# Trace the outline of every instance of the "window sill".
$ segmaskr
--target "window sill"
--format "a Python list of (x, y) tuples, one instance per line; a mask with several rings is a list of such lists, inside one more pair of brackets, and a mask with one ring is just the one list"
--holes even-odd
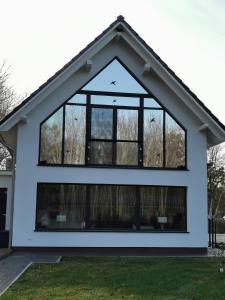
[(82, 165), (64, 164), (42, 164), (38, 163), (37, 166), (40, 167), (65, 167), (84, 168), (98, 168), (117, 169), (128, 169), (143, 170), (147, 170), (166, 171), (189, 171), (189, 169), (185, 168), (168, 168), (152, 167), (148, 167), (130, 166), (121, 166), (103, 165)]
[(89, 232), (96, 233), (139, 233), (156, 233), (156, 234), (160, 233), (165, 234), (166, 233), (172, 234), (170, 233), (177, 234), (188, 234), (191, 232), (187, 231), (175, 231), (167, 230), (169, 231), (155, 230), (93, 230), (89, 229), (85, 230), (79, 229), (35, 229), (34, 232), (73, 232), (84, 233), (86, 232), (91, 233)]

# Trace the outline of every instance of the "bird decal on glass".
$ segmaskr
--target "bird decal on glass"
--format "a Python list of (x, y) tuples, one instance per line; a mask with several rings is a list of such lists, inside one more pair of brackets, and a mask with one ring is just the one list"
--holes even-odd
[(109, 84), (113, 85), (116, 85), (116, 81), (113, 81)]
[(152, 118), (150, 121), (151, 123), (154, 122), (155, 122), (155, 118)]

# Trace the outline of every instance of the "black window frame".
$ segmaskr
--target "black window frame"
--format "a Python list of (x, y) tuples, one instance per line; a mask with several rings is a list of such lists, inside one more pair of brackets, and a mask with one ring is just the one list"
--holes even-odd
[[(189, 233), (187, 226), (188, 213), (187, 208), (187, 200), (188, 186), (179, 186), (157, 185), (142, 185), (120, 184), (84, 183), (78, 183), (42, 182), (37, 182), (36, 197), (36, 204), (35, 223), (35, 227), (34, 231), (39, 232), (115, 232), (138, 233), (162, 233), (166, 234), (177, 233)], [(86, 186), (85, 213), (85, 223), (87, 224), (87, 228), (82, 229), (76, 229), (68, 228), (70, 229), (62, 228), (37, 228), (38, 204), (38, 194), (39, 186), (44, 184), (47, 185), (63, 184), (64, 185), (73, 185)], [(128, 186), (135, 187), (136, 191), (136, 209), (135, 213), (136, 223), (136, 229), (99, 229), (93, 228), (95, 229), (88, 228), (90, 225), (90, 186)], [(179, 188), (183, 188), (185, 193), (184, 194), (184, 201), (185, 215), (184, 213), (185, 223), (184, 230), (157, 230), (141, 229), (140, 211), (141, 193), (141, 188), (148, 187)]]
[[(115, 57), (103, 68), (84, 85), (84, 86), (95, 77), (115, 59), (117, 59), (120, 63), (141, 86), (146, 90), (146, 94), (145, 94), (114, 92), (94, 91), (82, 90), (83, 87), (77, 91), (40, 123), (39, 136), (39, 145), (38, 166), (83, 167), (106, 168), (115, 168), (138, 169), (161, 170), (170, 170), (181, 171), (188, 170), (187, 163), (187, 130), (160, 102), (136, 77), (121, 61), (118, 57)], [(85, 149), (85, 164), (68, 164), (64, 163), (64, 155), (65, 147), (64, 143), (65, 135), (65, 109), (66, 105), (85, 106), (86, 108), (86, 126)], [(89, 142), (92, 140), (110, 142), (110, 140), (105, 139), (91, 139), (91, 111), (92, 107), (113, 109), (113, 133), (112, 144), (113, 142), (112, 164), (93, 164), (89, 163), (90, 157), (90, 148)], [(116, 126), (115, 121), (117, 113), (114, 112), (119, 109), (138, 110), (138, 140), (133, 142), (138, 143), (138, 161), (137, 165), (122, 165), (116, 164), (116, 145), (118, 141), (116, 135)], [(143, 119), (144, 110), (159, 110), (163, 111), (163, 167), (147, 167), (143, 165), (144, 149), (143, 132), (144, 128)], [(62, 130), (63, 134), (62, 141), (62, 154), (61, 163), (53, 164), (40, 161), (41, 151), (41, 128), (43, 123), (44, 123), (61, 108), (63, 106), (63, 119)], [(181, 127), (184, 132), (184, 148), (185, 157), (184, 166), (178, 167), (166, 167), (166, 116), (165, 118), (166, 113)], [(91, 96), (94, 95), (139, 98), (139, 106), (123, 106), (113, 105), (91, 104)], [(86, 104), (78, 103), (68, 103), (69, 100), (77, 94), (81, 94), (86, 95)], [(144, 98), (152, 98), (162, 107), (144, 107)], [(133, 141), (124, 140), (124, 142), (131, 142)]]

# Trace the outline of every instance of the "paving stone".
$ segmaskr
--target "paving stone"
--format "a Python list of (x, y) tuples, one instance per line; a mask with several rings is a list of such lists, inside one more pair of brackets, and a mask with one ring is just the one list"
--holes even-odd
[(14, 253), (0, 261), (0, 296), (4, 293), (15, 280), (19, 278), (22, 274), (31, 264), (32, 263), (57, 263), (59, 262), (61, 257), (60, 256), (45, 254), (39, 254), (19, 253)]

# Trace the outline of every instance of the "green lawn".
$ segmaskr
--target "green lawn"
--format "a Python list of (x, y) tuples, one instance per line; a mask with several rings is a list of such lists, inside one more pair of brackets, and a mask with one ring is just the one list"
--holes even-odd
[(75, 257), (73, 258), (66, 258), (59, 264), (45, 264), (33, 265), (1, 298), (1, 300), (35, 299), (42, 300), (50, 299), (53, 300), (76, 299), (78, 300), (89, 299), (93, 300), (98, 299), (111, 300), (120, 299), (136, 300), (162, 299), (170, 300), (172, 299), (181, 300), (190, 299), (194, 300), (203, 299), (225, 299), (225, 273), (217, 273), (217, 261), (213, 258), (158, 258), (136, 257)]

